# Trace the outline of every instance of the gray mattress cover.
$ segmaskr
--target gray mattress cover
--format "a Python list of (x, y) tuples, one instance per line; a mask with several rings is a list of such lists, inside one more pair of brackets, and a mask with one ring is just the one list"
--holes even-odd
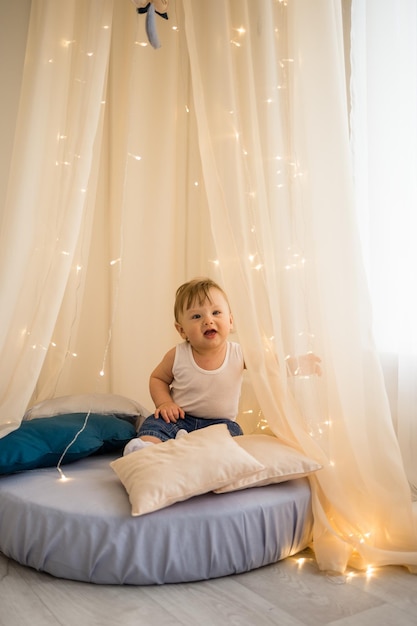
[(59, 577), (101, 584), (124, 584), (141, 585), (186, 582), (219, 577), (243, 572), (278, 561), (305, 548), (311, 540), (312, 526), (311, 497), (309, 483), (306, 477), (284, 483), (223, 494), (208, 493), (140, 517), (131, 517), (127, 493), (109, 465), (114, 456), (91, 457), (63, 467), (69, 480), (62, 482), (55, 468), (35, 470), (0, 478), (0, 551), (20, 563)]

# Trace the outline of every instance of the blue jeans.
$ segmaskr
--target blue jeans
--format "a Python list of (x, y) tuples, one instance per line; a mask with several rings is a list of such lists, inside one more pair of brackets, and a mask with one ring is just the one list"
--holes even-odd
[(212, 419), (198, 418), (185, 413), (184, 419), (180, 419), (175, 423), (171, 422), (167, 424), (161, 417), (157, 418), (152, 415), (146, 418), (139, 429), (137, 437), (148, 436), (152, 436), (164, 441), (175, 438), (179, 430), (183, 429), (189, 432), (213, 425), (218, 424), (226, 424), (231, 435), (236, 436), (244, 434), (241, 428), (235, 421), (227, 419)]

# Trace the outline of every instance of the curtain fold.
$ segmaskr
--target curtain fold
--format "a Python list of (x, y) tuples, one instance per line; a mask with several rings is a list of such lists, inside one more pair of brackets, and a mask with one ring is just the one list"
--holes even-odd
[(417, 376), (417, 336), (415, 324), (417, 308), (414, 286), (414, 279), (417, 256), (414, 239), (416, 228), (417, 183), (415, 173), (417, 158), (417, 90), (416, 86), (417, 66), (417, 5), (411, 0), (360, 3), (354, 0), (352, 4), (352, 102), (351, 125), (356, 200), (372, 300), (374, 307), (373, 317), (377, 346), (381, 356), (390, 403), (407, 475), (414, 497), (417, 498), (417, 464), (415, 451), (417, 446), (416, 380)]
[[(390, 414), (381, 370), (372, 338), (370, 308), (354, 208), (345, 84), (340, 2), (232, 2), (197, 7), (189, 0), (184, 0), (186, 34), (189, 53), (201, 156), (213, 233), (224, 283), (229, 294), (253, 387), (268, 425), (276, 435), (291, 442), (323, 462), (324, 468), (313, 480), (315, 521), (314, 548), (321, 568), (343, 571), (348, 561), (367, 563), (416, 563), (417, 540), (409, 494)], [(324, 374), (321, 381), (311, 375), (287, 382), (284, 356), (301, 354), (312, 351), (322, 357)]]
[[(176, 341), (172, 308), (176, 286), (195, 275), (208, 274), (223, 284), (229, 295), (248, 370), (239, 418), (249, 432), (271, 432), (322, 462), (324, 468), (311, 480), (315, 518), (314, 547), (320, 568), (342, 572), (354, 558), (357, 564), (417, 564), (417, 541), (408, 488), (372, 335), (369, 300), (354, 209), (345, 84), (341, 8), (338, 0), (251, 0), (180, 0), (169, 2), (169, 20), (156, 21), (162, 48), (153, 50), (146, 38), (144, 21), (130, 2), (34, 0), (31, 21), (25, 76), (6, 215), (2, 231), (1, 264), (5, 317), (0, 354), (2, 435), (18, 425), (27, 403), (57, 395), (102, 391), (120, 393), (149, 404), (148, 373)], [(290, 359), (313, 353), (321, 357), (322, 377), (301, 370), (297, 376), (288, 376)]]
[(34, 0), (32, 4), (23, 81), (10, 176), (0, 238), (0, 271), (2, 323), (0, 333), (0, 402), (2, 435), (14, 429), (19, 423), (33, 391), (49, 347), (67, 283), (73, 267), (75, 250), (85, 221), (89, 219), (86, 209), (88, 198), (94, 197), (93, 156), (94, 147), (100, 140), (103, 92), (105, 84), (111, 31), (112, 1), (55, 3)]

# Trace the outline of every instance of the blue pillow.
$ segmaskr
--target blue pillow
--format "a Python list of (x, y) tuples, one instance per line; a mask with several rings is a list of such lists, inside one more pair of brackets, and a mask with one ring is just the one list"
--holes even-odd
[(98, 414), (90, 413), (84, 429), (80, 432), (86, 420), (86, 413), (63, 414), (44, 418), (38, 418), (22, 422), (19, 428), (0, 439), (0, 474), (9, 474), (20, 471), (57, 465), (64, 451), (73, 439), (78, 435), (63, 457), (61, 464), (69, 463), (93, 454), (121, 450), (129, 440), (136, 436), (136, 431), (133, 424), (112, 414)]

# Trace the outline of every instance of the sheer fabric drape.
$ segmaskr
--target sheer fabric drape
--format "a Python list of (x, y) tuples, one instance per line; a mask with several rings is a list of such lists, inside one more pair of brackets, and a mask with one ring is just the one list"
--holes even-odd
[[(315, 481), (315, 550), (322, 567), (342, 571), (353, 550), (367, 563), (416, 562), (417, 553), (403, 554), (417, 547), (409, 493), (384, 391), (383, 380), (371, 337), (371, 320), (353, 206), (342, 45), (341, 16), (339, 2), (230, 3), (196, 12), (194, 3), (184, 0), (187, 39), (192, 75), (201, 154), (214, 237), (227, 290), (230, 295), (253, 386), (268, 424), (277, 436), (289, 438), (309, 454), (322, 459), (325, 466)], [(324, 375), (320, 381), (311, 377), (287, 382), (284, 364), (286, 354), (300, 354), (311, 349), (323, 358)], [(270, 23), (278, 25), (277, 30), (267, 28)]]
[(417, 8), (414, 0), (373, 2), (362, 3), (354, 0), (352, 7), (352, 139), (356, 197), (374, 311), (374, 322), (377, 346), (381, 356), (394, 421), (408, 478), (415, 498), (417, 497), (417, 334), (416, 330), (417, 304), (414, 285), (417, 260), (415, 237), (417, 222), (417, 185), (416, 174), (417, 152)]
[[(33, 2), (29, 29), (24, 76), (6, 202), (2, 212), (0, 243), (1, 326), (0, 331), (0, 391), (2, 436), (18, 425), (31, 396), (45, 358), (75, 259), (76, 248), (88, 242), (95, 197), (95, 163), (93, 155), (100, 152), (103, 100), (110, 44), (112, 0), (89, 2)], [(79, 320), (65, 319), (69, 334)]]
[[(336, 0), (290, 0), (286, 2), (239, 0), (171, 1), (168, 21), (157, 21), (162, 48), (156, 51), (146, 44), (143, 18), (135, 14), (132, 3), (116, 3), (108, 21), (86, 20), (85, 11), (97, 10), (96, 2), (69, 3), (90, 35), (108, 38), (111, 23), (111, 46), (99, 50), (78, 42), (79, 32), (67, 37), (73, 47), (84, 51), (84, 64), (99, 57), (102, 83), (90, 105), (96, 112), (94, 132), (87, 105), (75, 125), (43, 127), (47, 137), (41, 159), (56, 162), (56, 137), (84, 137), (78, 122), (87, 123), (91, 145), (88, 180), (83, 182), (85, 204), (72, 214), (69, 228), (63, 220), (78, 189), (77, 183), (41, 172), (42, 185), (59, 184), (60, 195), (51, 193), (20, 209), (21, 220), (39, 215), (39, 230), (33, 228), (27, 248), (46, 260), (57, 234), (43, 214), (48, 210), (70, 239), (69, 257), (61, 281), (49, 280), (50, 274), (34, 269), (36, 292), (27, 294), (28, 312), (19, 301), (10, 309), (5, 336), (11, 347), (0, 354), (6, 375), (2, 404), (2, 422), (17, 425), (32, 392), (32, 401), (54, 395), (92, 391), (114, 391), (148, 403), (147, 381), (151, 368), (177, 339), (172, 324), (172, 299), (177, 284), (198, 274), (208, 274), (223, 283), (231, 299), (239, 339), (244, 349), (250, 383), (244, 393), (240, 418), (248, 431), (265, 426), (323, 463), (323, 468), (312, 481), (315, 521), (314, 541), (317, 558), (321, 568), (343, 571), (351, 556), (375, 565), (387, 563), (417, 564), (417, 544), (408, 488), (371, 335), (371, 320), (353, 206), (340, 5)], [(287, 377), (286, 357), (312, 351), (322, 358), (323, 376)], [(34, 2), (31, 32), (40, 37), (27, 52), (43, 58), (40, 44), (53, 27), (35, 11), (44, 8), (49, 18), (58, 2)], [(11, 179), (10, 188), (26, 190), (25, 147), (17, 141), (14, 156), (21, 178)], [(30, 108), (19, 117), (19, 129), (32, 127), (44, 109)], [(42, 316), (42, 341), (34, 341), (30, 311)], [(19, 224), (4, 222), (5, 240), (18, 242)], [(19, 290), (23, 294), (26, 264), (20, 259)], [(31, 339), (22, 345), (21, 328), (31, 329)], [(9, 265), (2, 262), (6, 277), (15, 285)], [(59, 64), (68, 81), (68, 70), (64, 60)], [(55, 28), (54, 45), (63, 38)], [(110, 2), (100, 4), (111, 13)], [(10, 211), (16, 200), (10, 195)]]

